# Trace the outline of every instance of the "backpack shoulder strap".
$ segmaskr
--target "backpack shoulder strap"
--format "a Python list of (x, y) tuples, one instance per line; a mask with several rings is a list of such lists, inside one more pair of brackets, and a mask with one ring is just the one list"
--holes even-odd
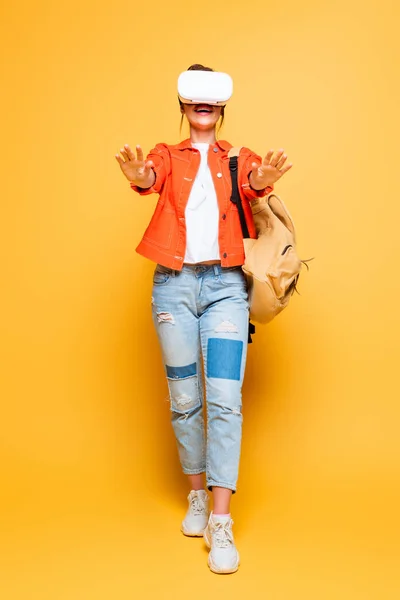
[(233, 147), (229, 150), (228, 155), (229, 158), (233, 157), (238, 156), (239, 156), (241, 148), (242, 147)]
[(238, 210), (241, 226), (243, 238), (250, 238), (250, 236), (243, 208), (238, 185), (238, 159), (240, 152), (241, 147), (235, 147), (230, 149), (228, 153), (230, 174), (231, 174), (232, 190), (231, 199), (232, 203), (236, 205)]

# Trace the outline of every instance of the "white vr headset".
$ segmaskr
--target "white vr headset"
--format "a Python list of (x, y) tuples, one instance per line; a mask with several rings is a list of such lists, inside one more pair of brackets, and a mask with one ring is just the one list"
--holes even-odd
[(231, 77), (226, 73), (210, 71), (191, 70), (193, 71), (185, 71), (180, 74), (178, 78), (178, 96), (182, 103), (187, 104), (202, 104), (223, 105), (231, 98), (233, 91), (233, 82)]

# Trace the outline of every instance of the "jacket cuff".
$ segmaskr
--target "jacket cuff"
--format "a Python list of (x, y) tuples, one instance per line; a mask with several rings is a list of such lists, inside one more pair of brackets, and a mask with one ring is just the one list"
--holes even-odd
[(263, 197), (269, 194), (274, 188), (274, 186), (267, 186), (266, 188), (259, 190), (255, 190), (255, 189), (251, 187), (250, 183), (247, 183), (242, 186), (244, 191), (248, 197), (254, 198), (258, 198)]
[(157, 193), (155, 189), (154, 188), (154, 184), (149, 188), (141, 188), (135, 185), (131, 182), (130, 181), (130, 185), (131, 189), (137, 192), (141, 195), (148, 195), (153, 193)]
[(130, 182), (130, 185), (131, 189), (137, 192), (141, 195), (148, 195), (154, 193), (158, 193), (161, 191), (158, 189), (157, 180), (157, 169), (153, 167), (153, 171), (155, 176), (155, 180), (152, 186), (148, 188), (142, 188), (137, 186), (132, 183), (134, 182)]

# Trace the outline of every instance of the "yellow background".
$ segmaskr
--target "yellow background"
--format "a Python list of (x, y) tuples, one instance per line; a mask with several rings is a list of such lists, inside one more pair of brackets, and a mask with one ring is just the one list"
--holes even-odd
[[(206, 594), (281, 600), (380, 599), (399, 598), (399, 414), (399, 134), (399, 10), (396, 2), (382, 1), (224, 2), (71, 2), (10, 2), (1, 8), (2, 79), (1, 174), (2, 271), (1, 350), (1, 585), (3, 599), (80, 600), (144, 598), (204, 598)], [(243, 564), (237, 574), (221, 578), (208, 571), (203, 540), (184, 538), (179, 530), (188, 491), (180, 469), (169, 417), (166, 382), (150, 315), (151, 263), (134, 252), (155, 205), (155, 197), (141, 198), (131, 191), (114, 157), (124, 143), (141, 144), (146, 152), (157, 142), (178, 143), (180, 117), (175, 87), (178, 74), (195, 61), (232, 74), (235, 86), (221, 137), (263, 153), (283, 146), (294, 166), (275, 187), (295, 218), (302, 258), (316, 257), (299, 281), (300, 294), (270, 326), (259, 327), (250, 351), (244, 391), (244, 434), (239, 490), (233, 501), (234, 529)]]

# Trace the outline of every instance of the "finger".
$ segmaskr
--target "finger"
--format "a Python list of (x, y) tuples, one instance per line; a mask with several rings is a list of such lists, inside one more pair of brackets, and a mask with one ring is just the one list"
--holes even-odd
[(124, 149), (120, 149), (120, 151), (125, 160), (125, 161), (129, 161), (129, 158), (126, 151)]
[(125, 160), (127, 159), (127, 155), (124, 149), (125, 148), (120, 148), (119, 153), (120, 151), (121, 156), (122, 155)]
[(119, 164), (122, 165), (124, 164), (124, 161), (118, 153), (116, 156), (115, 154), (115, 157)]
[(274, 150), (272, 149), (270, 150), (269, 150), (263, 161), (264, 166), (265, 165), (269, 165), (270, 163), (271, 157), (273, 156)]
[(283, 154), (276, 164), (276, 168), (280, 169), (283, 165), (285, 162), (287, 158), (287, 155), (285, 154)]
[(277, 164), (284, 152), (283, 148), (282, 150), (281, 148), (271, 160), (270, 164), (275, 167), (276, 167)]
[(254, 163), (251, 164), (252, 172), (254, 176), (257, 176), (259, 167), (260, 166), (259, 164), (254, 162)]
[(130, 161), (132, 161), (136, 158), (133, 152), (128, 144), (125, 144), (124, 147), (124, 149), (126, 152)]
[(293, 165), (294, 164), (289, 164), (286, 166), (280, 171), (282, 175), (288, 171)]
[(143, 161), (143, 151), (140, 145), (137, 145), (136, 148), (137, 156), (137, 160), (139, 161)]
[(155, 164), (151, 161), (147, 161), (144, 166), (144, 171), (146, 175), (149, 174), (149, 173), (151, 169), (154, 165)]

